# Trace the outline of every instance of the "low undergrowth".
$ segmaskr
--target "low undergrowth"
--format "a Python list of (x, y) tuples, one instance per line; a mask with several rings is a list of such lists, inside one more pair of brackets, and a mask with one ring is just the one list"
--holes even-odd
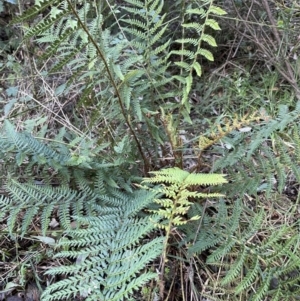
[[(130, 0), (106, 2), (74, 1), (36, 1), (33, 5), (0, 0), (0, 13), (5, 14), (6, 29), (0, 44), (0, 102), (2, 111), (0, 133), (0, 245), (0, 300), (18, 294), (36, 300), (248, 300), (297, 300), (299, 296), (299, 224), (300, 136), (295, 31), (287, 26), (288, 17), (296, 27), (297, 19), (292, 13), (296, 7), (292, 6), (275, 16), (271, 3), (263, 1), (264, 10), (256, 2), (254, 10), (246, 5), (242, 8), (232, 2), (227, 9), (228, 15), (218, 2), (213, 0), (165, 2), (156, 0)], [(271, 35), (284, 37), (276, 56), (272, 57), (273, 44), (267, 49), (255, 39), (255, 32), (261, 32), (266, 42)], [(237, 17), (236, 37), (240, 36), (240, 42), (223, 45), (224, 33), (232, 26), (232, 13)], [(247, 23), (241, 16), (246, 7), (251, 22)], [(287, 49), (293, 49), (293, 55), (286, 55)], [(266, 61), (258, 60), (259, 52)], [(15, 31), (17, 38), (8, 34)], [(232, 41), (229, 31), (225, 35)]]

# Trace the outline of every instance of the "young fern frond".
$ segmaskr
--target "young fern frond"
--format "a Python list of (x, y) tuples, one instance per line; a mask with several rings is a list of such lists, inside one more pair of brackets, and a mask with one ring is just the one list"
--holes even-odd
[(189, 172), (176, 168), (172, 168), (168, 169), (164, 169), (159, 171), (151, 172), (155, 177), (144, 179), (144, 183), (162, 184), (162, 187), (155, 189), (160, 193), (167, 196), (167, 199), (161, 198), (155, 201), (163, 207), (159, 210), (159, 214), (164, 214), (164, 217), (172, 224), (173, 224), (172, 220), (178, 215), (175, 225), (179, 225), (181, 222), (186, 224), (186, 221), (178, 216), (184, 216), (187, 212), (192, 202), (188, 200), (188, 198), (211, 197), (218, 197), (222, 194), (214, 193), (203, 193), (196, 191), (189, 191), (193, 187), (223, 184), (227, 182), (223, 175), (219, 174), (190, 174)]
[(190, 221), (198, 220), (201, 217), (198, 215), (192, 216), (189, 220), (185, 219), (188, 212), (195, 199), (209, 197), (220, 197), (222, 194), (214, 193), (202, 193), (197, 191), (197, 186), (220, 185), (227, 182), (223, 175), (219, 174), (191, 174), (188, 172), (175, 167), (158, 171), (151, 172), (155, 177), (144, 179), (143, 183), (156, 184), (160, 184), (160, 186), (152, 189), (164, 197), (154, 199), (154, 202), (158, 204), (160, 208), (150, 211), (162, 217), (162, 222), (155, 224), (166, 231), (166, 237), (164, 241), (162, 270), (160, 279), (161, 283), (160, 288), (160, 297), (164, 299), (164, 268), (167, 257), (168, 242), (170, 238), (173, 227), (187, 224)]

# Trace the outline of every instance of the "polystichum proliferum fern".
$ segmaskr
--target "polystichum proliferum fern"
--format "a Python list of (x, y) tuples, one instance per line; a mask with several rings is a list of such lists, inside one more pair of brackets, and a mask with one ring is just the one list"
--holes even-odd
[(210, 289), (223, 291), (225, 296), (232, 296), (233, 291), (238, 299), (255, 301), (270, 300), (295, 300), (299, 293), (299, 287), (300, 275), (299, 270), (300, 258), (298, 252), (299, 237), (297, 224), (275, 226), (271, 229), (264, 225), (266, 214), (263, 209), (251, 212), (246, 210), (240, 200), (231, 205), (222, 200), (214, 206), (214, 214), (205, 214), (200, 230), (195, 239), (195, 232), (199, 228), (197, 222), (191, 222), (189, 226), (181, 228), (186, 234), (190, 257), (208, 251), (206, 262), (207, 266), (212, 266), (213, 271), (218, 270), (219, 281), (215, 280), (207, 284)]
[(147, 178), (142, 182), (147, 183), (161, 184), (153, 190), (163, 197), (157, 198), (153, 201), (159, 205), (159, 209), (150, 211), (162, 217), (162, 221), (156, 225), (165, 230), (166, 234), (164, 241), (164, 245), (162, 257), (162, 265), (160, 277), (160, 297), (164, 299), (164, 269), (168, 254), (169, 240), (171, 236), (172, 229), (177, 226), (184, 225), (191, 221), (198, 220), (201, 216), (195, 215), (186, 220), (186, 216), (192, 204), (199, 198), (218, 197), (223, 196), (218, 193), (203, 193), (198, 190), (200, 186), (208, 186), (219, 185), (227, 182), (223, 174), (190, 174), (189, 172), (176, 168), (172, 168), (159, 171), (151, 172), (155, 177)]
[[(157, 237), (149, 241), (147, 237), (154, 230), (160, 219), (159, 215), (149, 215), (145, 217), (140, 217), (141, 210), (153, 202), (156, 192), (152, 191), (138, 190), (134, 192), (127, 187), (129, 191), (125, 194), (125, 189), (115, 190), (126, 184), (113, 176), (113, 171), (109, 172), (109, 165), (99, 163), (99, 158), (93, 157), (93, 161), (84, 159), (81, 155), (75, 156), (65, 147), (62, 153), (25, 132), (16, 132), (11, 123), (7, 121), (0, 139), (1, 150), (0, 157), (4, 168), (9, 168), (14, 165), (24, 166), (24, 176), (21, 183), (17, 174), (6, 175), (5, 184), (1, 187), (6, 193), (0, 197), (1, 218), (5, 221), (9, 234), (15, 236), (37, 237), (36, 232), (46, 239), (51, 232), (50, 221), (54, 216), (58, 221), (61, 232), (66, 231), (60, 241), (53, 242), (56, 248), (54, 257), (61, 258), (76, 259), (76, 264), (70, 266), (66, 264), (48, 271), (49, 275), (68, 275), (70, 276), (47, 287), (41, 300), (56, 300), (73, 298), (80, 296), (90, 300), (110, 300), (120, 301), (132, 297), (134, 291), (150, 280), (157, 277), (157, 273), (146, 270), (146, 266), (162, 253), (163, 237)], [(35, 177), (42, 177), (43, 173), (33, 175), (36, 165), (42, 170), (43, 165), (49, 173), (49, 168), (59, 178), (64, 175), (67, 180), (60, 184), (44, 181)], [(33, 230), (33, 221), (38, 221)], [(72, 224), (76, 223), (75, 230)]]
[[(97, 9), (88, 1), (84, 1), (78, 5), (77, 1), (70, 0), (60, 1), (51, 0), (38, 2), (32, 8), (15, 18), (14, 23), (30, 22), (37, 14), (48, 13), (47, 17), (35, 22), (29, 29), (26, 25), (25, 38), (35, 38), (45, 49), (42, 60), (49, 61), (52, 66), (47, 66), (47, 76), (51, 77), (54, 72), (65, 72), (70, 70), (65, 84), (60, 86), (60, 94), (72, 89), (74, 84), (81, 92), (79, 103), (97, 107), (91, 121), (105, 119), (109, 127), (108, 133), (111, 133), (111, 125), (122, 130), (112, 140), (117, 142), (127, 135), (133, 143), (135, 150), (143, 160), (145, 171), (150, 171), (149, 152), (153, 158), (153, 149), (158, 150), (158, 144), (163, 145), (167, 137), (162, 130), (159, 115), (159, 106), (167, 107), (166, 114), (179, 111), (179, 120), (183, 115), (185, 120), (191, 123), (189, 95), (192, 89), (194, 73), (201, 77), (202, 72), (200, 62), (201, 57), (213, 61), (213, 55), (207, 48), (216, 47), (216, 42), (208, 30), (220, 30), (216, 17), (226, 13), (215, 5), (213, 0), (202, 0), (198, 3), (188, 4), (183, 3), (182, 31), (174, 46), (171, 42), (173, 17), (168, 15), (168, 3), (158, 0), (123, 0), (120, 10), (108, 5), (114, 16), (122, 15), (116, 22), (118, 28), (117, 32), (114, 25), (107, 25), (101, 10), (102, 4)], [(130, 136), (123, 126), (124, 122), (129, 130)], [(115, 125), (116, 116), (120, 124)], [(177, 66), (174, 73), (174, 62)]]
[(300, 112), (300, 102), (298, 102), (294, 110), (290, 111), (287, 105), (280, 105), (278, 108), (278, 113), (276, 117), (260, 116), (261, 122), (251, 124), (251, 131), (245, 132), (237, 130), (228, 135), (222, 142), (226, 144), (227, 148), (221, 147), (217, 145), (214, 146), (214, 152), (220, 153), (220, 158), (215, 161), (212, 167), (213, 172), (220, 170), (226, 169), (230, 175), (230, 180), (234, 185), (230, 183), (225, 185), (223, 189), (227, 197), (231, 197), (243, 194), (255, 195), (265, 192), (268, 197), (276, 191), (282, 194), (288, 181), (293, 179), (300, 183), (300, 169), (299, 165), (300, 143), (300, 128), (298, 124)]
[[(52, 275), (69, 275), (65, 280), (59, 281), (48, 287), (43, 294), (42, 300), (50, 300), (69, 299), (79, 295), (90, 301), (94, 300), (113, 301), (129, 300), (133, 295), (133, 291), (141, 287), (150, 280), (157, 277), (157, 273), (144, 271), (146, 265), (159, 256), (162, 250), (163, 237), (158, 237), (146, 242), (145, 238), (151, 231), (155, 229), (155, 224), (159, 218), (154, 216), (142, 218), (136, 218), (134, 210), (128, 210), (127, 206), (128, 202), (133, 202), (138, 203), (146, 199), (151, 200), (152, 196), (144, 193), (132, 199), (128, 198), (122, 205), (117, 208), (109, 209), (109, 207), (104, 207), (100, 209), (98, 217), (77, 218), (77, 222), (84, 228), (66, 232), (69, 238), (61, 240), (57, 246), (63, 250), (54, 256), (58, 258), (71, 258), (76, 259), (76, 264), (69, 266), (65, 266), (54, 268), (48, 271), (47, 274)], [(112, 198), (111, 202), (116, 202)]]

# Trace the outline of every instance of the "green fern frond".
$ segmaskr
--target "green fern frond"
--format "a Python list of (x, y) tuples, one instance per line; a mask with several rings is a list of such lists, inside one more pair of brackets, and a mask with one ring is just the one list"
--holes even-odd
[[(19, 157), (22, 152), (25, 155), (20, 157), (25, 158), (26, 154), (27, 156), (31, 154), (37, 163), (47, 163), (52, 166), (56, 169), (58, 169), (64, 165), (68, 161), (70, 157), (64, 154), (60, 154), (50, 148), (45, 144), (41, 143), (37, 140), (27, 133), (19, 133), (15, 131), (13, 125), (9, 121), (5, 120), (5, 127), (7, 134), (7, 138), (11, 145), (15, 147), (19, 152)], [(23, 160), (19, 160), (19, 165), (23, 164)]]
[[(205, 58), (210, 61), (214, 60), (212, 52), (202, 47), (202, 42), (206, 42), (209, 46), (216, 47), (217, 45), (215, 39), (210, 34), (206, 33), (207, 26), (215, 30), (220, 30), (218, 22), (210, 17), (217, 15), (221, 15), (225, 14), (225, 11), (211, 3), (214, 1), (208, 1), (203, 4), (208, 6), (207, 10), (198, 7), (194, 8), (190, 6), (186, 10), (184, 15), (186, 20), (181, 26), (185, 29), (183, 32), (192, 32), (194, 37), (196, 31), (197, 38), (187, 38), (183, 36), (175, 42), (181, 44), (181, 50), (171, 50), (170, 55), (175, 55), (180, 56), (180, 60), (175, 64), (180, 67), (183, 72), (181, 72), (181, 76), (175, 76), (174, 79), (176, 79), (183, 83), (184, 87), (181, 104), (185, 107), (186, 113), (189, 114), (190, 108), (188, 104), (188, 98), (192, 87), (193, 81), (192, 72), (195, 70), (198, 76), (202, 76), (202, 69), (198, 61), (200, 56)], [(192, 15), (196, 15), (198, 20), (199, 18), (202, 23), (198, 22), (190, 22)]]
[(245, 277), (244, 277), (236, 288), (235, 290), (236, 294), (238, 294), (244, 290), (252, 284), (255, 280), (259, 271), (259, 260), (258, 256), (253, 256), (252, 261), (253, 261), (253, 265), (251, 265), (251, 268), (249, 268)]
[(220, 246), (210, 255), (209, 256), (207, 260), (207, 263), (212, 264), (214, 264), (218, 262), (223, 257), (227, 254), (229, 253), (236, 243), (235, 240), (229, 237), (227, 237), (227, 241), (226, 244), (223, 244)]
[(39, 1), (39, 5), (36, 5), (27, 10), (26, 9), (26, 13), (13, 19), (12, 22), (12, 24), (20, 23), (25, 21), (28, 20), (33, 20), (35, 16), (52, 6), (56, 6), (55, 5), (60, 3), (60, 1), (56, 0), (50, 0), (48, 1)]
[[(236, 202), (234, 206), (230, 205), (226, 205), (223, 200), (216, 206), (217, 212), (214, 217), (204, 216), (199, 233), (196, 240), (193, 235), (187, 235), (186, 242), (189, 248), (189, 255), (200, 253), (208, 249), (211, 253), (207, 258), (206, 263), (218, 267), (220, 276), (223, 272), (225, 277), (221, 277), (218, 285), (225, 290), (231, 295), (233, 290), (236, 296), (240, 296), (244, 293), (250, 295), (252, 300), (264, 300), (268, 296), (277, 299), (279, 295), (283, 300), (289, 300), (296, 295), (289, 285), (285, 286), (285, 281), (294, 285), (300, 278), (299, 273), (295, 273), (300, 260), (298, 253), (298, 243), (299, 239), (298, 235), (290, 235), (291, 231), (296, 234), (296, 225), (279, 227), (272, 230), (264, 227), (265, 214), (262, 210), (257, 213), (253, 213), (249, 221), (249, 215), (245, 220), (246, 212), (242, 209), (241, 202)], [(200, 228), (196, 221), (192, 221), (189, 225), (189, 231), (193, 232)], [(269, 231), (270, 235), (264, 234), (264, 238), (261, 242), (257, 235), (259, 231)], [(277, 278), (279, 285), (275, 288), (270, 288), (272, 278)], [(185, 227), (180, 228), (188, 234)], [(255, 284), (256, 290), (251, 290)], [(293, 274), (295, 278), (288, 275)], [(279, 266), (278, 262), (283, 262)]]
[[(43, 300), (56, 300), (74, 296), (77, 294), (85, 294), (88, 300), (98, 300), (99, 296), (102, 296), (102, 300), (112, 300), (119, 301), (129, 297), (135, 290), (143, 285), (148, 281), (156, 277), (156, 273), (142, 273), (141, 276), (137, 276), (149, 262), (156, 258), (161, 253), (162, 243), (162, 238), (157, 238), (139, 247), (137, 245), (141, 238), (154, 229), (154, 223), (149, 223), (149, 218), (139, 219), (127, 219), (121, 218), (123, 212), (120, 212), (118, 218), (110, 219), (113, 223), (108, 223), (104, 221), (102, 217), (90, 219), (81, 219), (80, 222), (90, 226), (86, 229), (80, 229), (76, 231), (72, 231), (68, 233), (72, 238), (70, 241), (62, 240), (60, 245), (64, 247), (76, 246), (79, 248), (75, 255), (73, 251), (65, 251), (57, 254), (56, 257), (82, 257), (83, 259), (79, 265), (75, 265), (71, 267), (62, 267), (54, 268), (47, 273), (51, 275), (64, 274), (73, 275), (48, 287), (43, 294)], [(93, 247), (89, 246), (93, 240)]]
[(243, 249), (238, 252), (240, 252), (234, 264), (235, 265), (232, 265), (226, 276), (222, 279), (221, 284), (221, 285), (225, 285), (229, 283), (234, 282), (236, 279), (240, 274), (243, 268), (244, 264), (247, 254), (247, 249), (245, 248), (241, 248)]
[(254, 235), (260, 228), (262, 223), (263, 223), (265, 216), (264, 211), (262, 210), (260, 210), (252, 219), (250, 223), (248, 228), (246, 228), (242, 235), (242, 243), (244, 243)]
[(271, 279), (272, 277), (271, 273), (266, 272), (265, 278), (262, 284), (259, 288), (255, 294), (250, 300), (253, 301), (262, 301), (264, 298), (269, 288)]
[[(31, 185), (21, 185), (15, 181), (11, 181), (10, 183), (7, 183), (6, 188), (9, 193), (10, 201), (9, 206), (6, 210), (6, 214), (8, 214), (8, 228), (11, 234), (13, 233), (17, 222), (17, 217), (21, 212), (25, 212), (23, 217), (21, 234), (24, 235), (27, 231), (29, 226), (32, 222), (34, 217), (38, 215), (41, 211), (42, 219), (42, 225), (43, 233), (45, 233), (49, 226), (48, 222), (50, 215), (54, 209), (55, 205), (60, 204), (60, 210), (67, 210), (62, 214), (66, 215), (70, 208), (70, 201), (75, 199), (76, 195), (70, 190), (65, 191), (61, 190), (55, 190), (50, 187)], [(71, 227), (69, 220), (63, 219), (63, 225), (67, 228)], [(62, 198), (65, 202), (60, 202)]]

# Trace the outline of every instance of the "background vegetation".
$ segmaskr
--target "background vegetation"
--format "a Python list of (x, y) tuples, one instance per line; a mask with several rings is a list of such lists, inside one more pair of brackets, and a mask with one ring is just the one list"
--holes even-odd
[(299, 18), (300, 8), (298, 1), (168, 0), (54, 1), (16, 1), (0, 0), (0, 209), (0, 301), (14, 297), (20, 300), (223, 300), (296, 300), (300, 299), (299, 216), (300, 151)]

